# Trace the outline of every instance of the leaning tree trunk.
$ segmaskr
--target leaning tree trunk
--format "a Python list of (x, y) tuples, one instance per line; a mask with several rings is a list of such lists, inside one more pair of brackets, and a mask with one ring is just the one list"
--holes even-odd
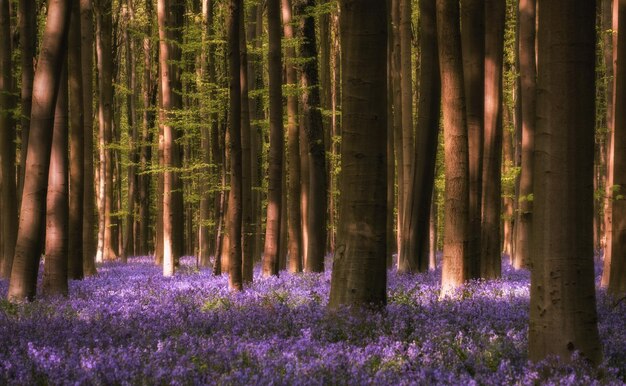
[(387, 58), (379, 53), (387, 51), (387, 8), (385, 2), (377, 0), (342, 0), (340, 17), (343, 73), (342, 80), (342, 162), (339, 230), (332, 274), (329, 307), (336, 308), (342, 305), (384, 305), (386, 301), (386, 207), (387, 199), (386, 195), (387, 85)]
[(486, 0), (485, 5), (486, 30), (485, 37), (485, 105), (483, 171), (482, 204), (482, 236), (481, 240), (480, 277), (487, 279), (494, 279), (501, 276), (501, 199), (501, 172), (503, 127), (502, 122), (502, 77), (506, 0)]
[(282, 160), (284, 151), (282, 115), (282, 98), (281, 83), (282, 75), (281, 52), (281, 37), (280, 0), (268, 0), (267, 9), (269, 44), (268, 64), (269, 70), (269, 95), (270, 135), (268, 196), (266, 235), (263, 262), (263, 276), (278, 275), (280, 225), (282, 189)]
[(69, 22), (70, 10), (69, 1), (53, 0), (49, 2), (47, 21), (33, 86), (33, 103), (31, 114), (30, 136), (39, 139), (38, 141), (30, 141), (27, 151), (25, 176), (16, 248), (7, 297), (12, 301), (32, 300), (35, 295), (39, 261), (43, 247), (42, 235), (44, 220), (51, 147), (52, 142), (53, 120)]
[(465, 282), (469, 277), (470, 256), (469, 251), (469, 181), (468, 134), (465, 116), (465, 97), (463, 75), (463, 64), (461, 60), (461, 41), (459, 25), (459, 2), (444, 0), (437, 0), (437, 29), (440, 71), (442, 88), (443, 127), (445, 140), (445, 209), (442, 273), (442, 294), (446, 295)]
[(10, 278), (17, 235), (17, 201), (15, 179), (15, 150), (14, 141), (15, 137), (14, 120), (10, 112), (14, 107), (15, 101), (12, 95), (12, 83), (11, 42), (9, 6), (9, 0), (0, 0), (0, 191), (0, 210), (2, 214), (0, 225), (0, 244), (2, 248), (0, 252), (0, 273), (3, 278)]
[(536, 80), (537, 76), (535, 50), (536, 0), (520, 0), (519, 7), (519, 27), (520, 31), (519, 48), (520, 72), (521, 84), (520, 95), (522, 130), (521, 172), (519, 179), (519, 190), (518, 207), (515, 231), (515, 249), (512, 261), (515, 268), (527, 267), (530, 263), (530, 246), (532, 231), (533, 183), (534, 135), (536, 123)]
[(537, 116), (542, 118), (537, 121), (535, 141), (534, 199), (529, 342), (529, 356), (531, 360), (541, 360), (553, 354), (570, 361), (575, 351), (595, 365), (601, 362), (602, 352), (598, 334), (594, 279), (593, 244), (593, 177), (595, 106), (595, 59), (595, 1), (575, 2), (561, 0), (539, 1), (538, 18), (538, 47)]
[(64, 61), (56, 103), (48, 179), (46, 214), (45, 251), (45, 261), (42, 284), (42, 293), (47, 296), (68, 296), (68, 243), (69, 207), (68, 196), (69, 192), (68, 181), (68, 87), (67, 83), (68, 77), (67, 60)]
[(82, 279), (84, 275), (83, 266), (84, 262), (83, 249), (84, 186), (85, 182), (84, 177), (84, 113), (81, 40), (81, 29), (80, 6), (79, 1), (74, 1), (72, 5), (72, 13), (68, 41), (69, 102), (70, 112), (70, 171), (69, 182), (70, 186), (69, 209), (68, 272), (69, 277), (73, 279)]

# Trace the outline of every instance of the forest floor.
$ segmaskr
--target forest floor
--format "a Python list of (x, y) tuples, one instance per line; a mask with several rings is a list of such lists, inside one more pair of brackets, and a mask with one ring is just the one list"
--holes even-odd
[[(225, 385), (300, 384), (324, 385), (339, 384), (371, 385), (436, 384), (626, 384), (626, 302), (615, 303), (602, 291), (598, 292), (599, 327), (604, 349), (604, 361), (598, 370), (590, 369), (582, 359), (566, 365), (553, 358), (533, 365), (527, 358), (529, 291), (529, 273), (504, 266), (502, 280), (471, 283), (460, 291), (456, 300), (438, 298), (440, 270), (418, 275), (400, 275), (390, 271), (388, 278), (389, 303), (384, 312), (362, 311), (357, 313), (344, 310), (328, 312), (325, 307), (329, 295), (330, 273), (293, 275), (282, 272), (280, 277), (261, 279), (258, 272), (254, 283), (241, 293), (230, 293), (226, 276), (213, 277), (209, 270), (197, 270), (193, 258), (184, 258), (181, 268), (173, 278), (164, 278), (148, 257), (130, 259), (129, 264), (107, 263), (101, 266), (96, 277), (70, 282), (70, 298), (45, 299), (21, 305), (0, 301), (0, 384), (221, 384)], [(0, 280), (0, 296), (6, 297), (7, 283)]]

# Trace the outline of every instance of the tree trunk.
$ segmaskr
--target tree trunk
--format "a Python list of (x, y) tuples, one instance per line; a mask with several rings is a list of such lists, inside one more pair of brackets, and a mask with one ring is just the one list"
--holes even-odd
[(512, 260), (515, 268), (527, 267), (530, 263), (530, 238), (532, 234), (533, 181), (534, 135), (536, 123), (536, 80), (537, 76), (535, 50), (536, 0), (520, 0), (519, 7), (519, 26), (520, 30), (519, 49), (521, 83), (520, 96), (522, 127), (522, 150), (521, 157), (522, 161), (519, 182), (519, 192), (516, 228), (515, 252)]
[(336, 308), (342, 305), (384, 305), (386, 301), (386, 194), (387, 66), (386, 56), (379, 54), (387, 49), (387, 8), (385, 3), (377, 0), (342, 0), (340, 16), (343, 72), (342, 81), (342, 163), (339, 231), (332, 274), (329, 307)]
[(506, 0), (487, 0), (484, 5), (485, 9), (486, 28), (485, 35), (485, 81), (484, 85), (485, 93), (484, 138), (482, 204), (482, 237), (481, 241), (480, 278), (493, 279), (501, 277), (501, 235), (500, 231), (501, 217), (501, 175), (503, 126), (502, 125), (502, 104), (503, 100), (502, 87), (504, 36), (506, 4)]
[(21, 204), (17, 242), (7, 298), (12, 301), (32, 300), (35, 295), (39, 261), (43, 247), (42, 233), (44, 224), (45, 209), (53, 126), (53, 119), (66, 43), (70, 12), (69, 2), (61, 0), (51, 0), (48, 6), (47, 24), (44, 31), (43, 40), (33, 85), (33, 103), (31, 114), (30, 135), (39, 141), (30, 141), (27, 152), (24, 186)]
[(68, 227), (69, 223), (68, 180), (68, 79), (67, 59), (64, 59), (55, 110), (48, 180), (46, 214), (45, 251), (45, 260), (42, 284), (42, 293), (47, 296), (67, 296), (68, 292)]
[(303, 124), (306, 135), (306, 143), (308, 152), (309, 174), (308, 214), (306, 219), (308, 223), (307, 256), (305, 271), (310, 272), (322, 272), (324, 268), (324, 259), (326, 248), (327, 197), (326, 158), (324, 144), (324, 137), (319, 86), (315, 22), (314, 15), (310, 13), (315, 6), (315, 0), (307, 0), (302, 4), (300, 14), (304, 16), (301, 21), (301, 27), (303, 38), (300, 47), (300, 56), (303, 60), (301, 76)]
[[(10, 278), (17, 236), (18, 215), (17, 210), (17, 197), (15, 181), (15, 148), (14, 143), (15, 137), (14, 120), (11, 112), (15, 106), (15, 100), (12, 95), (13, 89), (11, 54), (11, 39), (9, 5), (9, 0), (0, 0), (0, 192), (0, 210), (2, 214), (0, 226), (1, 231), (0, 238), (1, 242), (0, 259), (0, 273), (3, 278)], [(27, 125), (29, 120), (25, 120)]]
[(459, 24), (459, 3), (446, 0), (437, 0), (437, 29), (442, 96), (443, 124), (445, 143), (445, 210), (442, 272), (442, 294), (446, 295), (469, 279), (470, 256), (469, 251), (469, 181), (468, 134), (465, 116), (465, 97), (463, 75), (463, 64), (461, 60), (461, 40)]
[(392, 34), (392, 38), (393, 42), (391, 56), (392, 85), (393, 105), (393, 121), (395, 160), (396, 168), (397, 190), (396, 209), (397, 213), (396, 222), (396, 249), (398, 253), (397, 260), (397, 267), (401, 265), (401, 258), (400, 254), (401, 250), (403, 216), (405, 212), (403, 207), (404, 201), (404, 190), (399, 187), (404, 187), (404, 171), (403, 164), (404, 160), (403, 151), (402, 115), (401, 72), (401, 49), (400, 26), (400, 0), (391, 0), (391, 13), (392, 29), (388, 32)]
[(282, 16), (284, 36), (288, 44), (285, 50), (286, 82), (290, 89), (287, 95), (287, 130), (288, 178), (287, 210), (288, 214), (288, 270), (293, 273), (302, 271), (303, 260), (302, 253), (302, 222), (300, 206), (301, 190), (300, 157), (300, 149), (298, 115), (298, 98), (296, 94), (297, 82), (297, 75), (295, 65), (296, 53), (293, 44), (294, 34), (292, 20), (292, 8), (290, 0), (282, 0)]
[(281, 83), (282, 75), (281, 52), (281, 35), (280, 0), (268, 0), (267, 9), (269, 44), (268, 64), (269, 78), (270, 146), (269, 154), (268, 197), (266, 235), (263, 262), (263, 276), (278, 275), (280, 224), (282, 189), (282, 160), (284, 152), (282, 114), (282, 98)]
[(432, 194), (434, 185), (439, 128), (441, 87), (437, 54), (436, 0), (421, 0), (419, 4), (420, 16), (420, 72), (419, 77), (420, 91), (418, 101), (418, 115), (416, 141), (410, 177), (411, 184), (407, 194), (405, 205), (404, 224), (402, 233), (403, 241), (402, 245), (403, 249), (401, 263), (397, 269), (401, 272), (425, 272), (428, 268), (429, 230)]
[(575, 3), (561, 0), (554, 0), (547, 2), (539, 2), (538, 17), (538, 47), (537, 116), (542, 118), (537, 121), (535, 141), (534, 199), (529, 340), (529, 356), (531, 360), (541, 360), (554, 354), (565, 360), (571, 360), (575, 351), (594, 364), (601, 363), (602, 351), (598, 335), (595, 296), (593, 254), (593, 167), (595, 92), (594, 86), (595, 14), (595, 1)]
[(82, 279), (84, 275), (83, 266), (83, 229), (84, 187), (85, 183), (84, 176), (84, 135), (84, 113), (82, 65), (81, 56), (81, 31), (80, 4), (75, 0), (72, 4), (72, 13), (68, 41), (69, 102), (70, 112), (70, 140), (69, 211), (68, 258), (68, 274), (71, 279)]

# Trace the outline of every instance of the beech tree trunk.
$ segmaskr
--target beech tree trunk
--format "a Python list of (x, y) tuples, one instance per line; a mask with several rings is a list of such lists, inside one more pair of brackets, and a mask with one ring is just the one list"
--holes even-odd
[(575, 351), (594, 364), (601, 363), (602, 351), (598, 335), (595, 296), (593, 252), (593, 163), (595, 111), (595, 1), (577, 2), (553, 0), (539, 2), (538, 17), (538, 47), (537, 116), (542, 118), (537, 121), (535, 141), (535, 157), (533, 230), (529, 340), (529, 356), (531, 360), (540, 360), (555, 354), (564, 360), (571, 360)]
[(520, 94), (522, 129), (521, 173), (519, 179), (519, 192), (517, 217), (516, 221), (515, 250), (512, 261), (515, 268), (527, 267), (530, 263), (530, 246), (532, 231), (534, 150), (534, 135), (536, 123), (536, 80), (537, 76), (535, 50), (536, 0), (520, 0), (519, 7), (519, 20), (520, 36), (518, 48), (519, 52), (521, 85)]
[(84, 126), (83, 76), (82, 72), (81, 29), (80, 6), (79, 1), (73, 1), (68, 41), (69, 102), (70, 112), (70, 123), (69, 134), (70, 138), (69, 205), (68, 266), (68, 274), (70, 279), (82, 279), (84, 275), (83, 266), (83, 256), (84, 188), (85, 184), (84, 175), (84, 139), (85, 135)]
[(69, 2), (62, 0), (50, 0), (48, 7), (48, 12), (39, 59), (33, 85), (33, 101), (31, 113), (30, 135), (39, 141), (30, 141), (27, 151), (24, 185), (21, 203), (18, 233), (14, 259), (7, 298), (11, 301), (22, 301), (26, 298), (32, 300), (35, 295), (40, 256), (44, 245), (41, 235), (43, 231), (46, 200), (46, 187), (48, 180), (53, 127), (53, 119), (66, 43), (70, 12)]
[(13, 89), (11, 54), (11, 39), (9, 5), (9, 0), (0, 0), (0, 192), (0, 210), (2, 214), (0, 225), (0, 247), (0, 273), (3, 278), (10, 278), (16, 242), (18, 221), (17, 210), (17, 198), (15, 180), (15, 148), (14, 143), (15, 135), (14, 120), (12, 116), (15, 105), (15, 100), (12, 95)]
[(385, 2), (377, 0), (342, 0), (340, 18), (343, 75), (342, 80), (342, 161), (339, 229), (332, 273), (329, 308), (336, 308), (342, 305), (359, 305), (363, 306), (382, 305), (386, 303), (386, 220), (387, 207), (386, 187), (387, 93), (387, 58), (379, 53), (387, 51), (387, 8)]
[(45, 260), (42, 284), (42, 293), (47, 296), (68, 296), (68, 247), (69, 203), (68, 198), (69, 192), (68, 179), (68, 78), (67, 59), (64, 59), (55, 110), (48, 179), (46, 213), (45, 252)]
[(263, 262), (263, 273), (265, 277), (278, 274), (281, 208), (282, 190), (282, 171), (284, 147), (282, 116), (282, 90), (281, 35), (280, 0), (268, 0), (267, 9), (269, 44), (268, 64), (269, 70), (269, 94), (270, 138), (268, 188), (268, 200), (265, 244)]
[(442, 91), (443, 127), (445, 140), (445, 209), (442, 273), (442, 295), (447, 295), (470, 278), (469, 273), (470, 256), (469, 249), (469, 179), (468, 134), (465, 113), (465, 100), (463, 64), (461, 60), (461, 37), (459, 23), (460, 19), (458, 2), (443, 0), (437, 0), (437, 30)]

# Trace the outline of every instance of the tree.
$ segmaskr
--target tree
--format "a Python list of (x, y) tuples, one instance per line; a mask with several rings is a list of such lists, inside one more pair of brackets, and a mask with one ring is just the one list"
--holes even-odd
[(529, 342), (529, 357), (533, 360), (540, 360), (550, 355), (557, 355), (567, 361), (576, 350), (591, 363), (600, 363), (602, 353), (598, 335), (595, 296), (593, 253), (593, 165), (595, 106), (595, 59), (595, 1), (576, 2), (553, 0), (539, 3), (538, 16), (538, 44), (537, 117), (535, 144), (534, 195)]
[(501, 215), (501, 174), (503, 129), (502, 120), (502, 88), (504, 36), (506, 1), (502, 0), (486, 0), (485, 5), (486, 32), (485, 37), (485, 79), (484, 84), (485, 94), (484, 137), (482, 203), (482, 230), (480, 268), (480, 278), (491, 279), (501, 276), (501, 237), (500, 233)]
[(387, 51), (387, 8), (385, 3), (378, 0), (342, 0), (340, 18), (342, 57), (342, 163), (339, 231), (333, 264), (329, 308), (336, 308), (342, 305), (382, 305), (386, 303), (386, 198), (387, 82), (387, 59), (379, 53)]
[(15, 103), (13, 96), (13, 87), (11, 55), (11, 42), (9, 6), (9, 0), (0, 0), (0, 192), (0, 208), (2, 215), (0, 226), (0, 243), (1, 247), (0, 254), (0, 273), (3, 278), (8, 278), (11, 273), (17, 233), (17, 202), (15, 180), (15, 148), (13, 143), (15, 137), (14, 120), (12, 116)]
[[(234, 290), (239, 291), (243, 290), (242, 270), (242, 252), (241, 248), (242, 224), (242, 181), (241, 115), (240, 54), (239, 50), (240, 44), (240, 29), (242, 5), (242, 0), (230, 0), (227, 27), (229, 41), (228, 48), (228, 54), (230, 74), (229, 125), (229, 138), (227, 146), (231, 157), (230, 171), (231, 175), (228, 202), (228, 229), (230, 242), (229, 247), (229, 287)], [(279, 9), (279, 2), (274, 5)], [(274, 17), (280, 17), (277, 12)]]
[(30, 134), (32, 138), (38, 138), (38, 141), (29, 141), (27, 152), (24, 185), (21, 205), (17, 240), (8, 293), (9, 300), (14, 301), (31, 300), (35, 297), (37, 276), (40, 256), (43, 249), (42, 233), (44, 222), (46, 195), (51, 150), (54, 113), (56, 102), (70, 14), (69, 2), (64, 0), (50, 0), (48, 8), (48, 12), (39, 59), (33, 85), (33, 99), (30, 124)]
[(515, 248), (512, 261), (515, 268), (527, 267), (530, 262), (530, 246), (532, 231), (533, 191), (533, 179), (534, 135), (536, 124), (536, 80), (537, 76), (535, 50), (536, 0), (520, 0), (519, 7), (519, 53), (521, 86), (520, 91), (521, 98), (519, 102), (521, 106), (522, 134), (521, 171), (519, 181), (519, 193), (517, 217), (516, 221)]
[[(610, 215), (611, 237), (607, 239), (605, 258), (603, 277), (603, 282), (608, 288), (608, 292), (616, 296), (626, 296), (626, 216), (624, 212), (626, 208), (626, 201), (618, 197), (626, 186), (626, 162), (624, 151), (626, 144), (626, 112), (621, 108), (615, 108), (613, 115), (613, 129), (610, 142), (609, 161), (612, 165), (609, 169), (611, 174), (609, 176), (611, 196), (609, 205), (611, 206)], [(626, 30), (626, 0), (616, 0), (614, 9), (617, 20), (617, 37), (613, 49), (615, 53), (616, 66), (614, 74), (614, 99), (613, 106), (622, 106), (626, 100), (626, 44), (626, 33), (621, 33), (622, 29)]]
[(84, 140), (85, 134), (84, 125), (83, 77), (82, 73), (81, 30), (80, 5), (79, 1), (73, 1), (68, 41), (68, 70), (69, 80), (70, 136), (69, 215), (68, 223), (69, 229), (67, 250), (68, 254), (68, 274), (71, 279), (82, 279), (84, 274), (83, 267), (83, 252), (84, 190), (85, 183), (84, 178)]
[(461, 59), (461, 40), (459, 22), (459, 3), (445, 0), (437, 0), (437, 31), (442, 92), (443, 125), (445, 145), (445, 201), (444, 206), (445, 216), (444, 223), (442, 277), (442, 294), (446, 295), (464, 282), (469, 278), (469, 204), (469, 182), (468, 134), (465, 116), (464, 74)]
[(326, 249), (327, 192), (326, 165), (326, 158), (324, 144), (324, 136), (319, 85), (316, 36), (314, 15), (312, 14), (315, 4), (315, 0), (305, 0), (298, 8), (302, 17), (301, 22), (302, 40), (300, 46), (300, 56), (303, 60), (301, 75), (303, 126), (306, 136), (307, 161), (309, 165), (308, 178), (308, 207), (306, 220), (308, 233), (307, 242), (307, 254), (305, 270), (309, 272), (322, 272), (324, 268), (324, 258)]
[(280, 243), (279, 245), (281, 209), (282, 185), (282, 170), (284, 147), (282, 116), (282, 94), (281, 87), (282, 83), (281, 38), (280, 0), (268, 0), (267, 9), (269, 44), (268, 64), (269, 72), (269, 99), (270, 139), (268, 185), (268, 200), (266, 234), (263, 261), (263, 276), (278, 275), (278, 270)]
[(404, 219), (405, 223), (402, 235), (404, 240), (402, 244), (405, 267), (399, 266), (400, 271), (423, 272), (428, 269), (430, 212), (433, 193), (439, 128), (441, 87), (437, 49), (436, 5), (435, 0), (420, 0), (419, 6), (420, 18), (420, 33), (419, 37), (420, 51), (420, 67), (419, 78), (420, 90), (418, 100), (418, 114), (415, 147), (410, 178), (411, 182), (406, 203)]
[(65, 58), (63, 66), (56, 103), (48, 180), (46, 214), (45, 251), (45, 260), (42, 284), (42, 292), (48, 296), (60, 295), (67, 296), (68, 290), (68, 227), (69, 223), (68, 178), (68, 79), (67, 61)]

